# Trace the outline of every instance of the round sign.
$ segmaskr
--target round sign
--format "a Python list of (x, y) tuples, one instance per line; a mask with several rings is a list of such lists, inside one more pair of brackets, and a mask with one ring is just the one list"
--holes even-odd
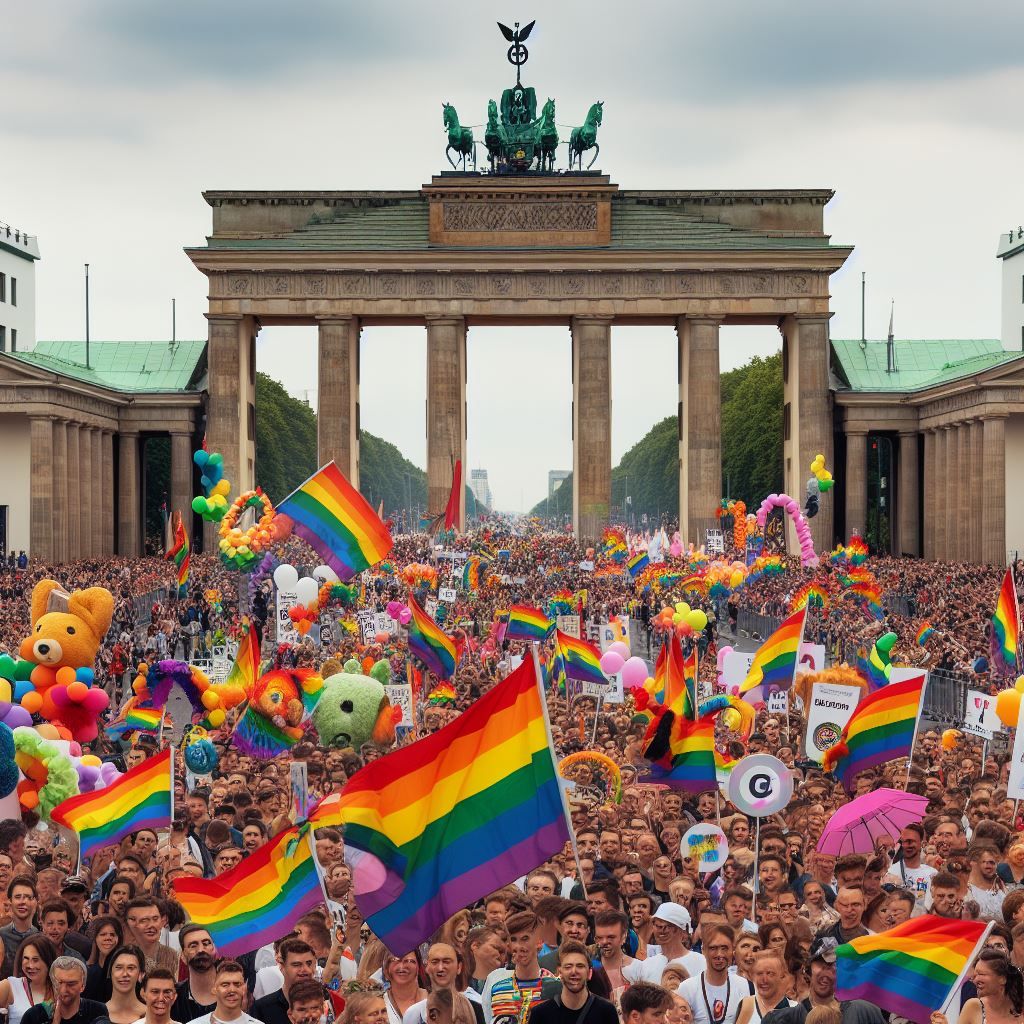
[(789, 770), (782, 761), (768, 754), (752, 754), (742, 758), (732, 770), (728, 784), (728, 798), (741, 812), (753, 817), (765, 817), (780, 812), (787, 806), (793, 791), (793, 781)]
[(697, 858), (697, 870), (703, 872), (720, 870), (729, 852), (728, 840), (724, 832), (719, 826), (707, 823), (702, 823), (693, 826), (686, 832), (681, 841), (680, 847), (682, 858)]

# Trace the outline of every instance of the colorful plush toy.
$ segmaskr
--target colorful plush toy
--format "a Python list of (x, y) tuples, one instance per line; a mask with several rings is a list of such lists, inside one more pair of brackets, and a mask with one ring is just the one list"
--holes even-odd
[(275, 669), (260, 677), (253, 688), (247, 708), (241, 717), (232, 736), (232, 742), (240, 753), (267, 760), (290, 749), (303, 735), (302, 723), (316, 705), (324, 689), (324, 680), (312, 669)]
[(401, 708), (391, 705), (383, 684), (390, 679), (390, 666), (386, 660), (379, 661), (371, 669), (369, 675), (363, 675), (359, 662), (353, 659), (345, 663), (343, 670), (324, 679), (324, 687), (312, 716), (313, 722), (321, 743), (327, 747), (360, 749), (364, 744), (369, 742), (384, 749), (395, 743), (396, 725), (401, 719)]
[(44, 738), (32, 728), (17, 728), (13, 733), (15, 748), (15, 759), (23, 779), (16, 786), (22, 810), (36, 813), (44, 821), (48, 821), (53, 808), (68, 798), (79, 793), (79, 776), (70, 756), (60, 749), (54, 741)]
[(96, 587), (67, 594), (55, 580), (43, 579), (34, 587), (31, 604), (32, 633), (22, 643), (20, 650), (21, 659), (34, 664), (30, 678), (32, 686), (21, 698), (21, 707), (55, 725), (63, 737), (80, 742), (95, 739), (100, 715), (110, 703), (103, 689), (93, 687), (93, 666), (97, 652), (110, 626), (114, 608), (114, 599), (108, 590)]

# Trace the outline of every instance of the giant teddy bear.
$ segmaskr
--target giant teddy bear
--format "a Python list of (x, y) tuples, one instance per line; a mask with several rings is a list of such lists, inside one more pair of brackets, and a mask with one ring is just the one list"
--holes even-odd
[(360, 749), (362, 745), (369, 742), (381, 748), (390, 747), (396, 739), (395, 725), (401, 718), (401, 708), (391, 704), (383, 685), (390, 680), (390, 666), (386, 660), (380, 661), (371, 668), (369, 675), (363, 675), (359, 662), (353, 659), (345, 663), (342, 670), (328, 674), (338, 665), (327, 663), (323, 666), (324, 686), (312, 715), (313, 723), (322, 744), (329, 747)]

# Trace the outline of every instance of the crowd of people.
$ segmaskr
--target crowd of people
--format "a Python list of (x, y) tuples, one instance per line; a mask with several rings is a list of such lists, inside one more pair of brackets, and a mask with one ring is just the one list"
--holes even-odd
[[(1011, 1024), (1024, 1012), (1024, 836), (1007, 790), (1009, 754), (961, 732), (953, 746), (942, 739), (949, 722), (923, 722), (910, 764), (895, 760), (858, 776), (853, 795), (803, 755), (800, 709), (772, 714), (761, 708), (744, 751), (775, 753), (793, 774), (793, 798), (780, 814), (756, 823), (715, 790), (693, 795), (650, 782), (644, 770), (643, 731), (630, 700), (601, 706), (552, 687), (547, 705), (557, 757), (591, 749), (617, 762), (623, 782), (619, 803), (598, 769), (583, 769), (569, 807), (576, 842), (542, 865), (523, 864), (522, 876), (454, 915), (430, 941), (412, 950), (387, 950), (360, 914), (341, 830), (320, 828), (315, 843), (328, 899), (272, 944), (231, 959), (220, 956), (208, 931), (188, 921), (169, 884), (179, 876), (223, 876), (291, 823), (290, 763), (305, 761), (311, 800), (335, 793), (378, 751), (324, 748), (312, 732), (286, 755), (261, 762), (230, 745), (231, 718), (212, 735), (219, 762), (208, 778), (175, 780), (175, 815), (170, 832), (139, 831), (80, 865), (70, 837), (28, 819), (0, 821), (0, 1007), (10, 1024), (237, 1024), (315, 1024), (340, 1018), (352, 1024), (729, 1024), (880, 1024), (888, 1015), (869, 1003), (836, 999), (836, 949), (859, 936), (879, 932), (923, 913), (993, 922), (984, 951), (954, 1005), (930, 1023)], [(158, 559), (113, 559), (59, 566), (0, 564), (0, 653), (15, 652), (29, 628), (29, 594), (39, 578), (54, 577), (67, 589), (104, 585), (116, 598), (115, 619), (97, 659), (97, 681), (112, 694), (114, 714), (140, 661), (186, 656), (238, 635), (245, 614), (263, 625), (268, 662), (319, 666), (328, 659), (389, 657), (396, 681), (404, 680), (408, 662), (400, 638), (362, 640), (351, 605), (332, 609), (330, 627), (291, 645), (276, 642), (271, 580), (254, 589), (212, 557), (193, 556), (188, 596), (175, 597), (172, 565)], [(658, 609), (684, 597), (673, 590), (638, 592), (627, 575), (582, 570), (587, 555), (572, 536), (527, 525), (472, 533), (447, 542), (450, 552), (485, 552), (495, 567), (473, 591), (457, 584), (458, 599), (443, 607), (443, 627), (460, 638), (454, 708), (420, 703), (417, 720), (397, 741), (407, 745), (446, 724), (505, 675), (525, 650), (495, 636), (495, 614), (512, 602), (547, 608), (556, 590), (582, 624), (629, 621), (634, 651), (653, 661), (665, 637), (654, 628)], [(867, 564), (891, 602), (881, 623), (843, 599), (813, 614), (808, 625), (836, 662), (865, 653), (882, 631), (897, 632), (896, 661), (948, 671), (973, 686), (995, 689), (987, 629), (1001, 572), (972, 566), (870, 557)], [(685, 597), (708, 611), (708, 625), (700, 636), (701, 678), (715, 685), (717, 648), (738, 643), (742, 612), (779, 619), (803, 584), (840, 572), (827, 564), (812, 570), (786, 559), (784, 572), (763, 576), (724, 599)], [(884, 785), (925, 795), (925, 816), (863, 852), (835, 857), (816, 848), (828, 820), (850, 798)], [(389, 556), (390, 570), (364, 579), (358, 606), (379, 611), (407, 593), (401, 567), (418, 562), (444, 566), (426, 536), (402, 536)], [(717, 871), (705, 872), (681, 843), (688, 828), (701, 822), (719, 824), (728, 837), (728, 855)], [(156, 736), (111, 739), (102, 732), (90, 749), (128, 769), (157, 751)], [(913, 638), (925, 619), (936, 631), (926, 647)], [(435, 681), (426, 673), (411, 680), (426, 694)], [(288, 552), (297, 566), (313, 557), (297, 547)]]

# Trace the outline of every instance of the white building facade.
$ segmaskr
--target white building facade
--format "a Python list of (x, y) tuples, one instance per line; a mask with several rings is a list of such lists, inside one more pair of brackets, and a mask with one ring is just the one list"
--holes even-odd
[(35, 346), (35, 262), (40, 258), (38, 239), (17, 228), (0, 222), (0, 352), (29, 351)]
[(1024, 226), (1000, 235), (997, 256), (1002, 262), (1001, 315), (1001, 340), (1004, 349), (1011, 351), (1024, 351)]

